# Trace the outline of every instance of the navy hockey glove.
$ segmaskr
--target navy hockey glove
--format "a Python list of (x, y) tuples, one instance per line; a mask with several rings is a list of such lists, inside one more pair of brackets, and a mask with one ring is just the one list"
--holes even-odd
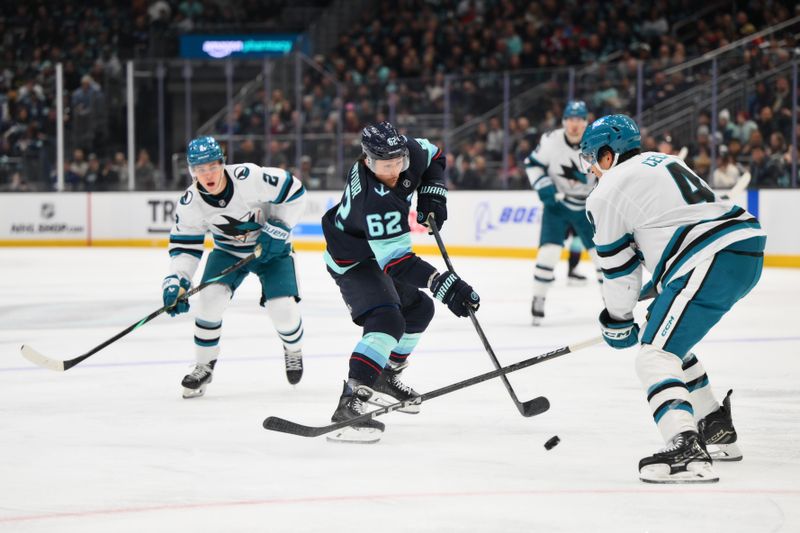
[(470, 285), (457, 276), (454, 272), (448, 271), (436, 276), (431, 283), (430, 289), (435, 298), (446, 304), (449, 308), (456, 316), (463, 317), (469, 316), (468, 309), (470, 308), (474, 311), (478, 310), (480, 303), (480, 298)]
[(258, 237), (257, 241), (262, 247), (261, 255), (256, 259), (261, 262), (265, 263), (276, 257), (289, 254), (291, 250), (291, 246), (287, 241), (290, 235), (290, 228), (282, 221), (275, 219), (268, 219)]
[(180, 299), (178, 298), (191, 288), (191, 281), (185, 278), (180, 278), (176, 275), (170, 275), (165, 278), (162, 283), (163, 295), (163, 302), (164, 306), (170, 308), (166, 311), (171, 317), (188, 311), (190, 307), (188, 299)]
[[(447, 190), (442, 184), (434, 183), (423, 185), (418, 192), (417, 205), (417, 222), (427, 227), (428, 223), (428, 215), (433, 213), (438, 229), (442, 228), (447, 218), (447, 208), (446, 204)], [(433, 234), (430, 230), (428, 234)]]
[(635, 346), (638, 342), (638, 338), (640, 329), (633, 319), (627, 320), (618, 320), (611, 317), (607, 309), (604, 309), (599, 316), (603, 338), (608, 345), (616, 349), (623, 349)]

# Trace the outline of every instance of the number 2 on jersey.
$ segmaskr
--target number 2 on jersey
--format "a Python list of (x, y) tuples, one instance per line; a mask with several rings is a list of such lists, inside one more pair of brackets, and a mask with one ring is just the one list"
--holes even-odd
[(690, 204), (695, 204), (705, 202), (714, 202), (714, 193), (705, 185), (701, 179), (687, 168), (676, 162), (671, 162), (666, 167), (679, 189), (686, 202)]

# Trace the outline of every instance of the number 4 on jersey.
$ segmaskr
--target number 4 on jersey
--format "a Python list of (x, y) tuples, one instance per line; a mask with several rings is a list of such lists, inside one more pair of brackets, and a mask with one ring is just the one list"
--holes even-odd
[(714, 202), (715, 198), (713, 193), (698, 176), (682, 165), (676, 162), (672, 162), (666, 167), (672, 177), (676, 183), (683, 197), (687, 203), (692, 204), (707, 202)]

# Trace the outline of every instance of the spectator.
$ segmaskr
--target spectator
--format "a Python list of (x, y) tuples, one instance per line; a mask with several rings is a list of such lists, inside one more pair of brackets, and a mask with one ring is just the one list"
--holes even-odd
[(156, 183), (158, 180), (158, 173), (151, 161), (148, 151), (145, 149), (141, 149), (138, 154), (135, 166), (135, 185), (137, 190), (156, 190)]
[(719, 149), (720, 156), (718, 162), (717, 167), (714, 171), (710, 185), (715, 189), (729, 189), (735, 185), (742, 174), (742, 170), (732, 158), (727, 146), (721, 145)]

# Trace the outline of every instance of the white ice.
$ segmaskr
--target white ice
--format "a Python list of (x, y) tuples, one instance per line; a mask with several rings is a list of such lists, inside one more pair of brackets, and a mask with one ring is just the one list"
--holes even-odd
[[(799, 270), (767, 269), (760, 284), (697, 348), (718, 398), (733, 387), (733, 412), (745, 458), (741, 463), (715, 464), (721, 482), (703, 486), (652, 486), (637, 480), (637, 461), (662, 445), (633, 368), (635, 350), (615, 351), (602, 345), (537, 365), (509, 376), (522, 400), (545, 394), (553, 404), (549, 412), (529, 419), (521, 417), (497, 379), (424, 403), (420, 415), (392, 414), (382, 417), (388, 429), (377, 445), (345, 445), (265, 431), (260, 424), (268, 414), (312, 425), (326, 425), (337, 401), (350, 353), (361, 333), (351, 322), (318, 253), (298, 254), (306, 335), (305, 376), (294, 389), (285, 380), (280, 343), (258, 301), (258, 281), (248, 278), (225, 315), (221, 359), (205, 398), (182, 400), (179, 384), (193, 358), (192, 313), (176, 318), (162, 316), (63, 374), (34, 367), (20, 356), (19, 346), (25, 342), (53, 358), (72, 359), (159, 307), (167, 253), (157, 249), (5, 249), (0, 249), (0, 532), (133, 532), (158, 531), (224, 532), (277, 531), (473, 531), (800, 532), (800, 279)], [(595, 319), (601, 307), (597, 285), (574, 289), (564, 284), (564, 265), (550, 295), (545, 326), (530, 327), (531, 261), (454, 258), (456, 270), (479, 290), (483, 303), (478, 316), (501, 362), (507, 364), (599, 334)], [(440, 304), (404, 378), (419, 391), (428, 391), (493, 368), (468, 319), (456, 319)], [(547, 452), (542, 444), (556, 434), (561, 444)]]

